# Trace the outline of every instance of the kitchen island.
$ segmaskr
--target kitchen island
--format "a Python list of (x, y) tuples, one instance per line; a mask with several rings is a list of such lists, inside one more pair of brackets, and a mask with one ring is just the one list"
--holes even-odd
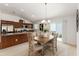
[(28, 37), (27, 36), (29, 32), (21, 32), (17, 33), (11, 33), (1, 34), (0, 47), (0, 49), (5, 48), (19, 44), (23, 43), (28, 41)]

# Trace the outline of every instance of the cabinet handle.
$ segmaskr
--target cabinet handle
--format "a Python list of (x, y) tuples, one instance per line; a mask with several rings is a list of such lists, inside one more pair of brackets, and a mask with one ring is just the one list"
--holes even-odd
[(14, 40), (17, 42), (18, 40), (19, 39)]

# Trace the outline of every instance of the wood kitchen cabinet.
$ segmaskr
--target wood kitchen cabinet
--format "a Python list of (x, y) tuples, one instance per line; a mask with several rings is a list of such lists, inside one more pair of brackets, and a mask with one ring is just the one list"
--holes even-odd
[[(28, 28), (33, 29), (33, 24), (31, 23), (23, 23), (22, 19), (21, 21), (20, 19), (19, 22), (9, 21), (4, 20), (0, 20), (0, 31), (1, 29), (0, 38), (1, 36), (0, 41), (0, 49), (5, 48), (19, 44), (23, 43), (28, 41), (28, 36), (27, 38), (28, 33), (26, 32), (30, 32), (30, 30), (28, 31), (24, 31), (26, 33), (22, 33), (23, 31), (17, 31), (14, 29), (19, 28), (19, 29), (23, 28), (23, 25), (25, 25), (27, 29)], [(4, 25), (8, 26), (9, 24), (9, 30), (11, 30), (10, 27), (11, 26), (13, 26), (13, 30), (11, 31), (10, 32), (7, 30), (6, 29), (3, 33), (2, 26)], [(10, 36), (6, 34), (11, 34)], [(19, 32), (20, 34), (17, 33)], [(8, 27), (7, 26), (7, 28), (8, 28)], [(7, 33), (4, 33), (5, 32)], [(11, 33), (14, 33), (12, 34)]]
[(27, 34), (17, 34), (19, 35), (15, 35), (3, 36), (1, 38), (1, 44), (0, 48), (5, 48), (15, 45), (22, 43), (29, 41), (28, 40)]
[(15, 39), (11, 37), (15, 37), (13, 36), (3, 36), (1, 39), (1, 45), (2, 47), (0, 48), (5, 48), (10, 46), (15, 45)]
[(23, 21), (21, 20), (18, 22), (9, 21), (1, 20), (1, 24), (13, 25), (15, 29), (16, 28), (22, 28), (24, 24), (26, 26), (28, 27), (26, 28), (33, 28), (33, 24), (31, 23), (23, 23)]

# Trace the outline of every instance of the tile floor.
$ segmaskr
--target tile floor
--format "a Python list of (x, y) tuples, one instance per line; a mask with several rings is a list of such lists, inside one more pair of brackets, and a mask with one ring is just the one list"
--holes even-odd
[[(23, 43), (21, 44), (7, 48), (3, 49), (0, 50), (0, 56), (28, 56), (28, 43)], [(76, 47), (71, 46), (58, 41), (58, 45), (57, 43), (58, 47), (57, 56), (75, 56), (76, 54)]]
[(76, 56), (76, 49), (77, 51), (76, 47), (62, 43), (63, 42), (58, 42), (57, 46), (58, 44), (58, 48), (57, 55), (60, 56)]

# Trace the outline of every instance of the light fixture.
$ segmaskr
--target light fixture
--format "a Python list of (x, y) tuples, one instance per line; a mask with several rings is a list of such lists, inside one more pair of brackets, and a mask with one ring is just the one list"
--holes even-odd
[(3, 4), (6, 6), (8, 6), (8, 4)]
[(35, 16), (36, 15), (32, 15), (33, 19)]
[(44, 16), (43, 18), (45, 18)]
[(47, 23), (51, 21), (49, 19), (47, 22), (46, 18), (47, 20), (47, 3), (44, 3), (45, 9), (45, 17), (42, 17), (45, 19), (40, 22), (42, 23)]
[(47, 20), (42, 20), (41, 23), (45, 23), (46, 21)]
[(21, 9), (22, 13), (24, 10), (25, 9)]
[(48, 24), (49, 23), (52, 21), (48, 20)]

